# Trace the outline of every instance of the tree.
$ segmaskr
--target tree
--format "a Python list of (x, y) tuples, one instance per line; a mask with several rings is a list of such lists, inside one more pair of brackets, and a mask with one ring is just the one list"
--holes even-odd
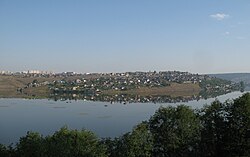
[(17, 145), (17, 154), (21, 156), (22, 157), (43, 157), (45, 152), (43, 141), (43, 140), (42, 136), (38, 133), (32, 132), (28, 132), (26, 136), (25, 137), (21, 137), (18, 144)]
[(145, 122), (143, 122), (135, 127), (132, 132), (129, 136), (128, 144), (129, 146), (129, 151), (128, 149), (129, 155), (131, 157), (149, 157), (152, 155), (153, 145), (153, 140), (152, 135), (148, 128), (148, 124)]
[(227, 124), (227, 119), (226, 121), (227, 114), (226, 109), (226, 105), (217, 100), (212, 103), (212, 104), (201, 109), (201, 115), (200, 117), (202, 126), (201, 133), (201, 141), (200, 148), (201, 156), (209, 157), (213, 157), (226, 155), (227, 152), (225, 148), (226, 140), (226, 131), (228, 131)]
[(58, 157), (77, 157), (81, 156), (88, 157), (105, 157), (107, 156), (106, 151), (106, 149), (104, 145), (100, 143), (98, 139), (92, 132), (84, 130), (79, 131), (75, 130), (70, 130), (66, 127), (63, 127), (58, 131), (54, 133), (50, 138), (50, 136), (46, 137), (46, 146), (47, 150), (46, 154), (49, 154), (49, 156)]
[(197, 152), (196, 153), (199, 141), (200, 133), (200, 124), (199, 120), (198, 115), (194, 113), (194, 111), (187, 106), (182, 105), (175, 107), (170, 106), (165, 108), (162, 107), (150, 118), (149, 123), (150, 130), (152, 134), (153, 138), (154, 145), (153, 156), (167, 156), (171, 157), (180, 156), (196, 156)]
[(5, 146), (1, 144), (0, 145), (0, 156), (3, 157), (11, 157), (11, 153), (6, 146)]
[(250, 94), (248, 93), (246, 94), (245, 94), (239, 98), (235, 99), (228, 109), (229, 114), (228, 119), (229, 123), (228, 136), (229, 141), (228, 146), (228, 150), (230, 150), (231, 157), (232, 156), (250, 156)]
[(109, 151), (109, 156), (112, 157), (118, 157), (116, 156), (123, 157), (148, 157), (152, 156), (153, 141), (152, 136), (148, 129), (148, 126), (146, 122), (143, 122), (135, 127), (131, 133), (127, 133), (125, 134), (119, 138), (111, 139), (109, 138), (104, 140), (104, 142), (107, 146)]
[(201, 115), (201, 119), (202, 125), (200, 151), (201, 149), (201, 156), (210, 157), (217, 157), (221, 156), (236, 157), (234, 156), (243, 157), (250, 156), (250, 135), (249, 137), (250, 129), (250, 94), (245, 94), (237, 99), (231, 102), (227, 100), (224, 104), (218, 101), (213, 102), (210, 106), (205, 106), (202, 110)]

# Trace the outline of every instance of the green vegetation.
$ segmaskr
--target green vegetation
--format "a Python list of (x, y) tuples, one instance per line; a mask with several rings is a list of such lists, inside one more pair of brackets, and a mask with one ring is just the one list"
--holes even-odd
[(75, 130), (70, 130), (66, 127), (62, 127), (59, 131), (55, 132), (52, 136), (48, 136), (44, 138), (38, 133), (28, 132), (25, 137), (21, 137), (19, 142), (16, 146), (15, 149), (11, 147), (7, 148), (0, 144), (0, 156), (7, 157), (78, 157), (82, 156), (91, 157), (107, 157), (107, 151), (105, 145), (101, 143), (98, 139), (92, 132), (84, 130), (79, 131)]
[(154, 143), (153, 156), (164, 156), (168, 154), (170, 156), (192, 156), (196, 155), (196, 151), (198, 146), (200, 135), (200, 124), (198, 115), (194, 114), (196, 113), (187, 106), (180, 105), (182, 106), (174, 107), (161, 108), (149, 119), (149, 128), (152, 135), (154, 139)]
[(148, 129), (148, 125), (147, 122), (143, 122), (134, 128), (131, 133), (127, 133), (122, 136), (118, 138), (112, 139), (108, 138), (102, 140), (105, 145), (106, 145), (108, 149), (108, 153), (110, 157), (140, 157), (138, 156), (144, 157), (148, 157), (152, 156), (153, 144), (153, 139), (152, 135)]
[(208, 78), (210, 79), (206, 79), (201, 82), (200, 83), (200, 87), (203, 88), (210, 87), (223, 86), (227, 85), (231, 83), (231, 81), (221, 79), (217, 78)]
[(215, 97), (219, 95), (221, 95), (232, 92), (233, 91), (242, 91), (242, 90), (244, 87), (239, 83), (234, 83), (230, 81), (218, 78), (216, 78), (212, 77), (214, 78), (209, 78), (205, 79), (199, 83), (200, 89), (201, 87), (200, 95), (204, 98)]
[(250, 94), (248, 93), (232, 101), (227, 101), (223, 103), (216, 101), (209, 105), (205, 106), (199, 110), (194, 110), (187, 106), (182, 105), (175, 107), (161, 107), (156, 112), (149, 120), (138, 125), (130, 132), (118, 138), (113, 139), (109, 138), (103, 139), (98, 139), (92, 132), (84, 130), (79, 131), (75, 130), (70, 130), (65, 126), (51, 136), (43, 137), (38, 133), (28, 132), (26, 136), (20, 138), (19, 142), (15, 147), (0, 145), (0, 156), (9, 157), (66, 157), (70, 156), (75, 157), (85, 156), (90, 157), (103, 157), (107, 156), (112, 157), (148, 157), (152, 156), (163, 157), (219, 157), (223, 156), (232, 157), (250, 157)]

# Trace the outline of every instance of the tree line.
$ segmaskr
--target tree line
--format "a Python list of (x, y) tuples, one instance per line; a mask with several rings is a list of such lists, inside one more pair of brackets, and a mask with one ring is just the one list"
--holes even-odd
[(165, 107), (160, 107), (148, 121), (145, 121), (134, 127), (132, 131), (113, 139), (111, 138), (99, 139), (93, 132), (85, 130), (71, 130), (66, 127), (61, 128), (52, 135), (44, 137), (40, 134), (35, 132), (28, 132), (26, 136), (20, 138), (19, 142), (15, 146), (11, 146), (0, 145), (0, 156), (3, 157), (152, 157), (220, 157), (224, 156), (231, 157), (250, 157), (250, 94), (248, 93), (236, 99), (223, 102), (215, 101), (209, 105), (205, 105), (202, 109), (196, 110), (184, 105), (180, 105), (176, 107), (171, 106)]

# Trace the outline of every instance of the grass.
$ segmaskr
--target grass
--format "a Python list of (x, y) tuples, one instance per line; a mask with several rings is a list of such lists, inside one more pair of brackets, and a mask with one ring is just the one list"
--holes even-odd
[(199, 94), (200, 90), (201, 90), (198, 84), (184, 84), (172, 83), (170, 86), (166, 87), (159, 87), (161, 88), (155, 87), (151, 88), (147, 87), (142, 87), (138, 89), (129, 90), (121, 91), (113, 90), (109, 90), (103, 91), (103, 94), (109, 95), (122, 94), (141, 95), (141, 96), (156, 95), (166, 95), (174, 97), (181, 96), (190, 96)]
[(28, 83), (30, 83), (35, 79), (39, 80), (37, 81), (39, 82), (50, 81), (54, 79), (55, 78), (25, 78), (17, 76), (8, 76), (0, 75), (0, 97), (5, 98), (26, 98), (33, 97), (34, 93), (36, 98), (37, 97), (47, 97), (49, 90), (47, 86), (43, 86), (35, 88), (29, 88), (25, 90), (24, 89), (24, 93), (27, 93), (27, 95), (17, 92), (17, 88), (21, 88), (25, 87)]

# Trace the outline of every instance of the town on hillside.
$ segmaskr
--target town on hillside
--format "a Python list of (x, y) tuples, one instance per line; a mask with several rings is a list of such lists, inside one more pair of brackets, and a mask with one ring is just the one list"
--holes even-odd
[[(217, 94), (217, 95), (232, 92), (241, 88), (240, 84), (206, 75), (193, 74), (188, 72), (172, 71), (135, 72), (113, 73), (84, 73), (68, 72), (56, 73), (44, 71), (32, 70), (23, 72), (11, 72), (1, 71), (0, 76), (2, 79), (15, 80), (19, 82), (15, 90), (20, 94), (30, 95), (34, 97), (39, 96), (40, 93), (47, 97), (65, 97), (65, 94), (71, 98), (91, 99), (100, 99), (102, 98), (108, 101), (116, 100), (118, 101), (125, 98), (126, 101), (128, 99), (124, 96), (137, 97), (132, 100), (136, 101), (141, 100), (141, 97), (147, 97), (146, 101), (157, 100), (163, 101), (155, 96), (165, 96), (164, 100), (169, 98), (168, 96), (178, 97), (183, 96), (187, 97), (183, 100), (179, 101), (184, 101), (187, 99), (205, 97), (210, 93)], [(21, 81), (24, 84), (20, 84)]]

